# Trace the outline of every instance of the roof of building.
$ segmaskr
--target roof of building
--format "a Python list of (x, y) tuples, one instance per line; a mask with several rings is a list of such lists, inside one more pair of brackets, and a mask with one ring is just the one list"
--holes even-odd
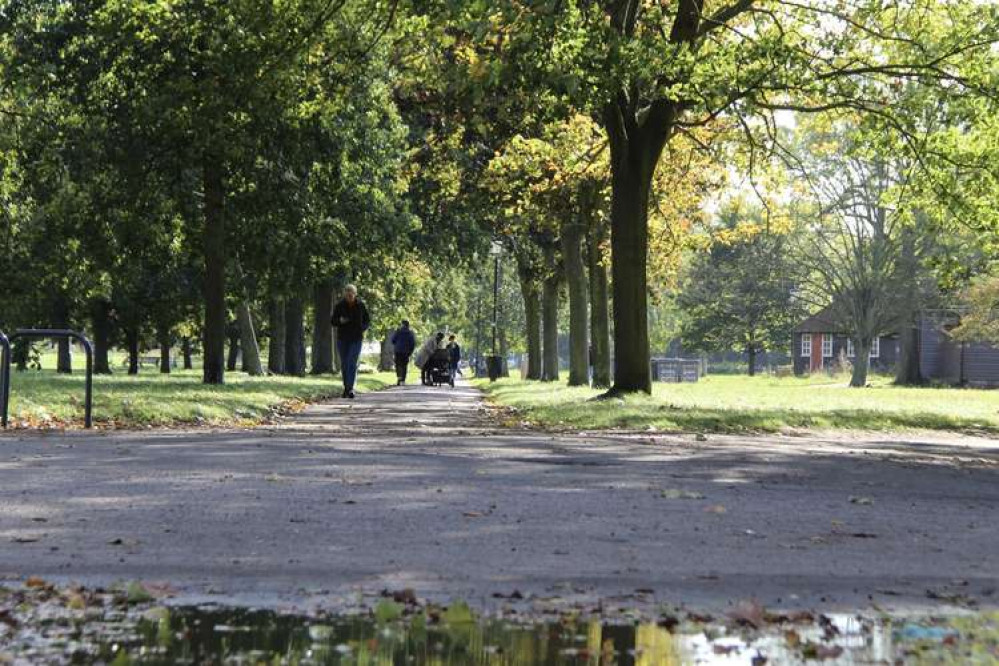
[(809, 317), (796, 326), (794, 331), (798, 333), (831, 333), (843, 331), (844, 327), (838, 324), (834, 313), (831, 306), (830, 306)]

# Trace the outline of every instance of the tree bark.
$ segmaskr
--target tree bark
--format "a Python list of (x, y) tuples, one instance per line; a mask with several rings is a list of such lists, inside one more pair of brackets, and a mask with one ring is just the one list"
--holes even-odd
[(107, 375), (112, 374), (109, 357), (110, 353), (110, 340), (111, 332), (110, 311), (111, 307), (109, 302), (105, 299), (98, 298), (93, 300), (91, 304), (91, 318), (94, 340), (94, 374)]
[(204, 196), (203, 212), (204, 216), (203, 251), (205, 277), (204, 282), (204, 303), (203, 382), (207, 384), (223, 384), (225, 373), (226, 312), (225, 299), (225, 245), (224, 188), (221, 164), (214, 155), (206, 155), (202, 165), (202, 173)]
[(387, 372), (394, 369), (394, 349), (390, 339), (390, 335), (386, 335), (381, 342), (379, 358), (378, 370), (382, 372)]
[(627, 100), (615, 99), (605, 109), (605, 123), (611, 155), (611, 179), (612, 191), (611, 214), (612, 282), (614, 305), (614, 343), (615, 355), (613, 392), (651, 392), (651, 378), (647, 296), (648, 210), (652, 179), (663, 148), (671, 133), (677, 108), (665, 100), (657, 101), (637, 119)]
[(518, 257), (518, 274), (525, 310), (527, 357), (526, 379), (533, 380), (540, 380), (542, 376), (542, 349), (540, 293), (534, 272), (528, 264), (528, 260)]
[(867, 384), (867, 379), (869, 367), (869, 359), (872, 343), (872, 337), (863, 338), (857, 336), (854, 340), (855, 357), (853, 364), (850, 387), (865, 387)]
[(182, 343), (183, 367), (185, 370), (189, 370), (193, 369), (193, 351), (190, 337), (186, 336), (182, 338)]
[(588, 245), (588, 261), (590, 296), (590, 333), (592, 352), (593, 376), (592, 383), (594, 387), (607, 388), (611, 387), (610, 336), (609, 316), (608, 279), (607, 270), (604, 260), (602, 247), (606, 237), (606, 226), (598, 221), (591, 229)]
[(560, 276), (554, 262), (554, 247), (546, 250), (548, 257), (549, 273), (543, 281), (542, 308), (543, 348), (542, 381), (557, 381), (559, 377), (558, 328), (558, 319)]
[(499, 327), (498, 334), (498, 345), (500, 360), (500, 372), (499, 377), (510, 377), (508, 357), (508, 345), (506, 327)]
[(647, 280), (648, 206), (651, 175), (629, 161), (614, 171), (612, 190), (612, 227), (611, 240), (613, 260), (612, 264), (614, 309), (614, 347), (617, 351), (614, 372), (614, 391), (651, 393), (650, 353), (648, 329)]
[(162, 374), (171, 374), (171, 365), (170, 361), (171, 355), (171, 347), (172, 347), (169, 330), (161, 328), (157, 335), (160, 352), (159, 371)]
[(747, 347), (748, 363), (748, 376), (753, 377), (756, 373), (756, 368), (757, 346), (751, 342)]
[[(898, 326), (899, 334), (899, 355), (896, 366), (895, 385), (918, 385), (923, 383), (919, 362), (919, 340), (917, 306), (920, 301), (918, 285), (919, 262), (916, 253), (914, 231), (906, 227), (902, 232), (900, 267), (901, 271), (899, 287), (904, 290), (904, 295), (900, 302), (900, 309)], [(922, 220), (923, 216), (917, 213), (917, 220)]]
[(289, 299), (286, 304), (285, 317), (285, 366), (287, 374), (297, 376), (304, 376), (306, 371), (306, 364), (304, 320), (304, 304), (302, 299), (296, 296)]
[(139, 330), (133, 326), (125, 330), (126, 343), (128, 356), (128, 375), (137, 375), (139, 372), (140, 359), (139, 338)]
[(285, 335), (286, 331), (285, 314), (285, 304), (283, 300), (274, 298), (269, 302), (269, 332), (270, 336), (268, 350), (268, 371), (272, 374), (285, 374), (286, 370), (285, 357)]
[(899, 329), (899, 357), (897, 361), (894, 384), (898, 385), (909, 386), (919, 385), (925, 382), (920, 371), (919, 354), (919, 331), (915, 313), (911, 312), (909, 320), (902, 318)]
[(237, 307), (237, 317), (240, 340), (240, 346), (242, 350), (242, 366), (244, 371), (251, 376), (261, 376), (265, 374), (260, 357), (259, 347), (252, 321), (252, 315), (248, 301), (243, 298)]
[(239, 358), (240, 344), (240, 332), (237, 324), (233, 323), (228, 330), (228, 336), (229, 348), (226, 366), (227, 371), (235, 371)]
[(582, 253), (583, 221), (567, 217), (561, 225), (561, 241), (563, 262), (568, 289), (569, 311), (569, 375), (568, 386), (584, 386), (589, 384), (589, 348), (587, 316), (587, 281)]
[(314, 314), (312, 360), (311, 374), (316, 375), (333, 373), (333, 339), (332, 316), (334, 293), (334, 283), (332, 277), (317, 282), (314, 286)]
[[(57, 373), (72, 374), (72, 363), (71, 340), (65, 337), (57, 338)], [(65, 297), (60, 293), (56, 298), (53, 304), (53, 327), (59, 329), (69, 329), (69, 309)]]

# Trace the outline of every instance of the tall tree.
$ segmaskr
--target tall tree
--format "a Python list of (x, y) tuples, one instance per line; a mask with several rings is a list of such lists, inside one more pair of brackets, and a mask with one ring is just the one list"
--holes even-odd
[(686, 269), (676, 302), (683, 315), (681, 334), (685, 348), (712, 352), (738, 350), (747, 355), (749, 376), (755, 375), (758, 353), (787, 349), (793, 328), (803, 313), (803, 306), (794, 296), (797, 285), (792, 247), (786, 229), (767, 228), (761, 210), (736, 201), (723, 213), (704, 250), (696, 254)]

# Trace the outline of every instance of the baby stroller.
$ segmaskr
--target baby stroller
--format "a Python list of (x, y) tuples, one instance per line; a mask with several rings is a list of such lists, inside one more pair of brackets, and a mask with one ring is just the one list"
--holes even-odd
[(447, 384), (453, 387), (454, 381), (450, 371), (450, 360), (448, 351), (445, 349), (437, 349), (430, 357), (425, 367), (424, 380), (424, 385), (439, 386)]

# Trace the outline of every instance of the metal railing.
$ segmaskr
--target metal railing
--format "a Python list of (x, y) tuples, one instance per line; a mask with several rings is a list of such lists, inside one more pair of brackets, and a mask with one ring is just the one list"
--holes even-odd
[(83, 347), (86, 355), (85, 400), (85, 428), (92, 428), (93, 359), (93, 350), (91, 342), (82, 334), (74, 331), (61, 329), (19, 329), (9, 338), (0, 334), (0, 342), (3, 346), (3, 377), (0, 384), (0, 419), (3, 428), (7, 428), (10, 388), (10, 367), (11, 345), (14, 341), (20, 338), (69, 338), (77, 340)]
[(0, 427), (6, 428), (8, 424), (8, 413), (9, 391), (11, 360), (11, 345), (7, 336), (1, 330), (0, 333), (0, 363)]

